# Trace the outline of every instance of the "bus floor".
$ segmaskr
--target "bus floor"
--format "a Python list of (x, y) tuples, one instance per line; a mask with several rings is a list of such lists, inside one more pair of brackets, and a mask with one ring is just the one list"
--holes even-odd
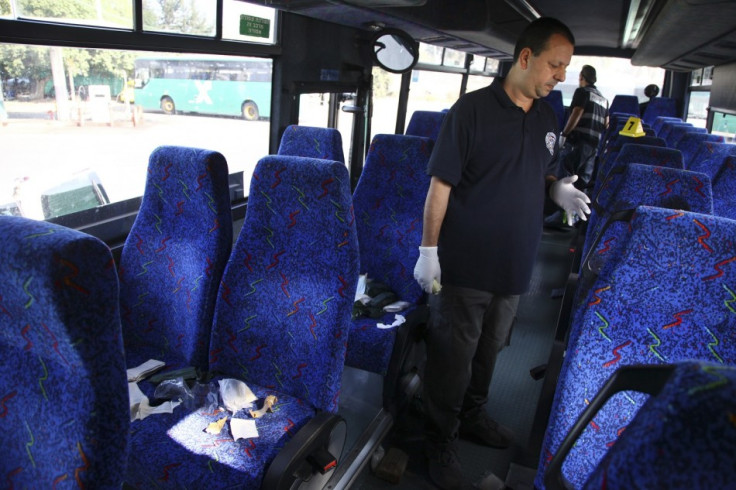
[[(470, 488), (484, 488), (483, 481), (490, 482), (494, 475), (506, 484), (506, 488), (516, 490), (532, 489), (540, 450), (533, 441), (541, 440), (540, 434), (531, 434), (544, 379), (534, 380), (530, 373), (531, 369), (547, 363), (554, 340), (557, 319), (562, 301), (561, 294), (572, 265), (575, 231), (551, 230), (545, 228), (534, 268), (529, 290), (521, 299), (510, 345), (501, 352), (498, 358), (487, 407), (489, 415), (515, 432), (515, 442), (507, 449), (494, 449), (463, 440), (459, 440), (459, 457)], [(423, 455), (421, 400), (418, 396), (411, 407), (397, 419), (383, 441), (382, 447), (386, 452), (395, 447), (409, 456), (406, 468), (397, 481), (378, 477), (369, 465), (364, 466), (350, 488), (364, 490), (393, 488), (408, 489), (435, 489), (429, 478), (427, 462)], [(361, 382), (355, 383), (343, 378), (352, 388), (342, 384), (341, 405), (354, 407), (365, 402), (365, 396), (377, 397), (380, 390), (366, 391)], [(356, 410), (340, 409), (349, 426)], [(365, 377), (349, 371), (347, 376), (356, 376), (365, 382)], [(349, 434), (346, 449), (351, 445)]]

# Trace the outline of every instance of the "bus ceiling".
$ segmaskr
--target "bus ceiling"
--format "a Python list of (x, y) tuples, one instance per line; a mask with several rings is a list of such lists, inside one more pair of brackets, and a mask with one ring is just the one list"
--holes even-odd
[(576, 36), (576, 54), (630, 58), (637, 66), (655, 66), (676, 71), (688, 71), (704, 67), (728, 63), (736, 60), (736, 2), (731, 0), (452, 0), (262, 0), (248, 0), (287, 11), (361, 29), (396, 28), (406, 32), (417, 41), (502, 60), (510, 61), (516, 38), (529, 21), (541, 16), (552, 15), (566, 23)]

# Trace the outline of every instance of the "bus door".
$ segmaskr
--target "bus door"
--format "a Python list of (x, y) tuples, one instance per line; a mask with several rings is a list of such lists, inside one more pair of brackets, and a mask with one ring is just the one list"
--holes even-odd
[(340, 131), (343, 143), (343, 151), (351, 176), (351, 181), (353, 189), (357, 182), (369, 141), (367, 135), (369, 134), (368, 117), (369, 112), (367, 91), (365, 87), (356, 85), (341, 84), (337, 86), (309, 87), (303, 85), (297, 95), (298, 101), (297, 117), (291, 119), (298, 121), (297, 125), (334, 128)]

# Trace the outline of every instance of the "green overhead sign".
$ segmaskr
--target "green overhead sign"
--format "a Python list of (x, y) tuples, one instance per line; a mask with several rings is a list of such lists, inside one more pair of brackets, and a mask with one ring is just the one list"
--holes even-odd
[(270, 20), (268, 19), (247, 15), (240, 15), (240, 27), (239, 31), (241, 35), (264, 38), (268, 38), (270, 34)]

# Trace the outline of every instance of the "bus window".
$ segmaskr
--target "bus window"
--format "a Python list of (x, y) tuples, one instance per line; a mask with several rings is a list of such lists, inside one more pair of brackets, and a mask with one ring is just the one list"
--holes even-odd
[(694, 125), (695, 126), (705, 128), (707, 121), (707, 109), (709, 105), (710, 95), (710, 91), (692, 91), (690, 94), (686, 121)]
[[(34, 2), (27, 0), (18, 0), (10, 3), (11, 9), (9, 13), (12, 17), (14, 8), (16, 18), (86, 25), (90, 26), (111, 27), (129, 29), (133, 28), (133, 1), (121, 1), (113, 2), (109, 1), (85, 2), (81, 1), (63, 2)], [(0, 14), (4, 14), (3, 10), (0, 6)], [(144, 1), (144, 5), (149, 2)]]
[(303, 126), (322, 127), (329, 127), (330, 113), (330, 103), (331, 97), (335, 97), (337, 101), (336, 116), (336, 128), (340, 133), (342, 140), (343, 148), (343, 152), (346, 164), (349, 164), (352, 129), (353, 127), (354, 114), (350, 112), (346, 112), (342, 111), (342, 107), (346, 105), (353, 105), (354, 101), (350, 94), (330, 93), (307, 93), (300, 95), (299, 114), (298, 124)]
[(736, 142), (736, 115), (732, 114), (728, 114), (718, 111), (714, 111), (712, 131), (710, 132), (713, 134), (721, 135), (725, 138), (726, 142), (732, 143)]
[(597, 71), (597, 81), (596, 86), (610, 103), (616, 95), (637, 95), (641, 104), (649, 99), (644, 94), (644, 88), (650, 84), (655, 84), (662, 90), (664, 78), (664, 70), (660, 68), (633, 66), (628, 59), (605, 57), (581, 56), (572, 57), (571, 63), (568, 67), (566, 81), (557, 85), (556, 89), (561, 90), (563, 94), (563, 100), (565, 107), (570, 105), (575, 89), (579, 86), (578, 77), (583, 65), (592, 65)]
[(373, 108), (371, 122), (371, 132), (373, 135), (378, 134), (391, 134), (395, 133), (397, 114), (397, 108), (401, 83), (401, 75), (389, 72), (378, 67), (373, 67), (372, 73), (373, 79)]
[(223, 39), (229, 39), (253, 43), (274, 44), (276, 37), (276, 10), (271, 8), (247, 3), (239, 0), (225, 0), (223, 7)]
[[(7, 115), (3, 129), (3, 158), (1, 162), (0, 204), (16, 203), (11, 207), (25, 216), (37, 219), (60, 216), (87, 208), (123, 201), (141, 196), (144, 190), (148, 160), (152, 150), (161, 145), (190, 146), (219, 151), (226, 157), (231, 175), (243, 171), (245, 193), (256, 161), (268, 154), (271, 60), (261, 59), (198, 57), (195, 63), (183, 62), (175, 66), (167, 63), (170, 59), (191, 60), (192, 56), (142, 52), (0, 44), (0, 71), (6, 77), (26, 81), (24, 94), (6, 98), (4, 105)], [(84, 100), (76, 94), (96, 85), (109, 89), (111, 101)], [(136, 72), (134, 97), (120, 95)], [(217, 73), (229, 74), (236, 72), (241, 81), (219, 80)], [(244, 73), (252, 71), (256, 81), (246, 81)], [(51, 64), (51, 56), (60, 56), (61, 65)], [(81, 204), (71, 205), (68, 196), (78, 197)], [(193, 73), (197, 78), (178, 78)], [(89, 174), (95, 176), (91, 185)]]
[(407, 112), (408, 116), (417, 110), (439, 111), (451, 107), (459, 97), (462, 79), (462, 74), (458, 73), (449, 73), (414, 70), (412, 74)]
[(143, 0), (143, 29), (147, 31), (176, 33), (205, 36), (215, 36), (215, 21), (217, 4), (208, 0), (195, 0), (188, 2), (163, 2), (151, 0)]

